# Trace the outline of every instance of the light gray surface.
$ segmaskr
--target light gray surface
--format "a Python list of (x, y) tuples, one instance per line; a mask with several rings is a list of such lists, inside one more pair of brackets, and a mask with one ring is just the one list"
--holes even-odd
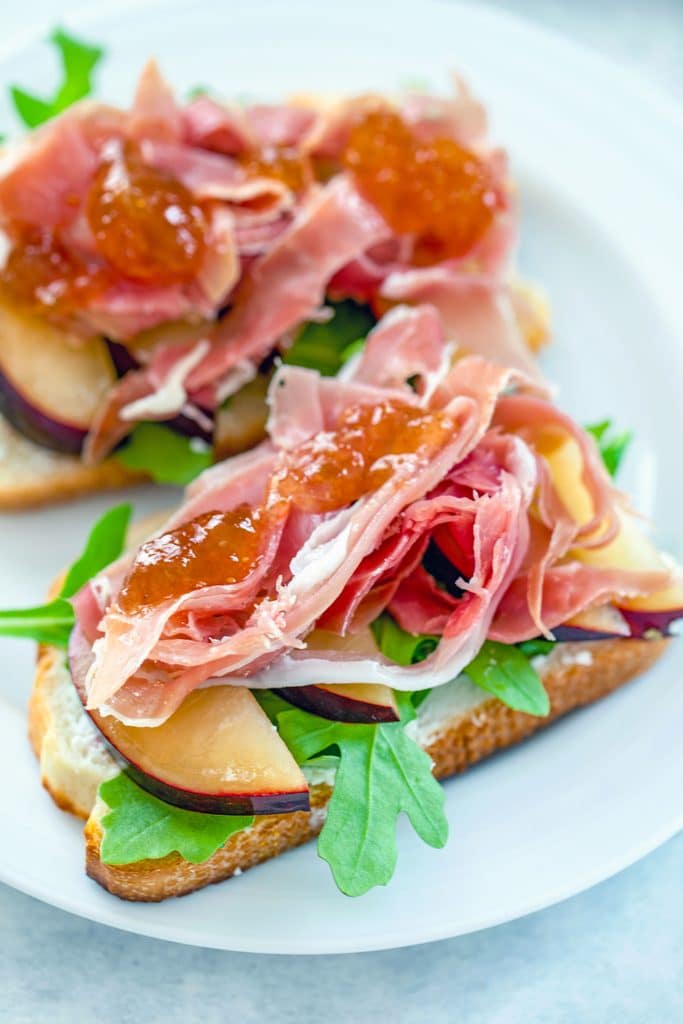
[[(16, 1024), (49, 1020), (51, 1024), (70, 1024), (77, 1020), (111, 1022), (264, 1022), (305, 1024), (316, 1017), (333, 1022), (349, 1020), (476, 1024), (612, 1022), (645, 1024), (683, 1020), (683, 835), (621, 875), (561, 905), (490, 931), (414, 949), (325, 959), (261, 957), (197, 950), (128, 935), (82, 921), (0, 886), (0, 1021)], [(631, 62), (651, 79), (683, 100), (683, 0), (498, 0), (495, 6), (517, 10), (615, 58)], [(71, 0), (34, 0), (0, 10), (2, 37), (41, 22), (64, 20), (66, 12), (82, 6)]]

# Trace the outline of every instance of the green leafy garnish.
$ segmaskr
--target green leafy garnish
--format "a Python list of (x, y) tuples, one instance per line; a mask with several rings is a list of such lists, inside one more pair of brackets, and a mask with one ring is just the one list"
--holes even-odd
[(407, 666), (423, 661), (437, 648), (440, 637), (424, 634), (413, 634), (403, 630), (391, 616), (385, 612), (372, 622), (371, 627), (375, 641), (380, 651), (388, 658), (400, 665)]
[(211, 93), (209, 87), (200, 84), (190, 88), (187, 92), (187, 100), (193, 100), (203, 96), (207, 96)]
[(316, 370), (326, 376), (334, 376), (349, 357), (349, 350), (353, 345), (352, 354), (359, 339), (363, 339), (375, 324), (375, 319), (367, 306), (360, 305), (352, 300), (345, 300), (338, 303), (329, 303), (334, 311), (333, 318), (323, 323), (308, 322), (299, 332), (293, 343), (284, 354), (283, 361), (288, 364), (297, 365)]
[[(375, 725), (346, 724), (323, 719), (297, 709), (282, 710), (276, 713), (279, 732), (295, 758), (304, 767), (323, 752), (339, 754), (339, 761), (326, 819), (318, 841), (318, 853), (329, 865), (336, 883), (342, 892), (350, 896), (361, 895), (375, 886), (388, 884), (394, 872), (397, 858), (396, 823), (399, 815), (405, 811), (419, 836), (430, 846), (437, 848), (445, 846), (448, 834), (442, 788), (432, 775), (430, 758), (406, 733), (404, 727), (414, 715), (410, 698), (400, 701), (402, 717), (400, 722)], [(277, 698), (269, 701), (271, 713), (284, 703)]]
[(63, 598), (58, 598), (48, 603), (32, 608), (0, 612), (0, 635), (31, 639), (41, 643), (66, 648), (74, 622), (74, 613), (71, 604)]
[(353, 358), (364, 350), (366, 342), (366, 338), (358, 338), (345, 348), (343, 350), (340, 355), (340, 360), (342, 367)]
[(531, 658), (540, 655), (545, 655), (551, 652), (556, 645), (556, 641), (553, 641), (540, 638), (536, 638), (521, 642), (517, 645), (526, 657)]
[(614, 477), (618, 470), (627, 449), (633, 438), (632, 431), (615, 431), (612, 423), (609, 419), (596, 424), (589, 425), (585, 428), (596, 440), (603, 461), (610, 475)]
[(184, 810), (165, 803), (139, 787), (126, 775), (122, 773), (100, 785), (99, 794), (111, 810), (102, 819), (104, 833), (101, 846), (101, 860), (109, 865), (128, 864), (147, 859), (159, 859), (173, 852), (179, 853), (185, 860), (195, 864), (204, 862), (234, 834), (253, 825), (253, 816), (207, 814)]
[(477, 655), (464, 671), (477, 686), (496, 697), (511, 708), (537, 716), (547, 716), (550, 709), (549, 699), (539, 675), (532, 666), (524, 652), (515, 646), (486, 640)]
[(123, 550), (132, 512), (131, 504), (121, 504), (110, 509), (94, 524), (87, 539), (83, 552), (69, 569), (60, 593), (63, 598), (70, 598), (81, 589), (84, 584), (119, 556)]
[(73, 596), (85, 583), (117, 558), (124, 548), (126, 534), (132, 510), (128, 503), (111, 508), (93, 526), (82, 553), (69, 569), (58, 597), (49, 603), (32, 608), (0, 612), (0, 635), (32, 639), (39, 642), (66, 649), (75, 620), (73, 608), (67, 599)]
[(16, 86), (11, 86), (11, 95), (17, 112), (27, 127), (34, 128), (61, 112), (77, 101), (89, 95), (92, 91), (92, 73), (105, 52), (102, 48), (88, 44), (69, 35), (61, 29), (56, 29), (48, 39), (59, 50), (63, 71), (62, 82), (51, 99), (44, 99), (35, 96)]
[(137, 425), (131, 434), (128, 443), (115, 454), (118, 460), (130, 469), (148, 473), (156, 482), (184, 486), (190, 482), (213, 463), (213, 450), (206, 442), (199, 438), (188, 438), (158, 423), (142, 423)]

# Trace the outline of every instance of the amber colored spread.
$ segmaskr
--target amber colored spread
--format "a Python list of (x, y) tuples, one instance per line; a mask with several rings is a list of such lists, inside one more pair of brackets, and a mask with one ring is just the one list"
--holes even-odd
[(397, 113), (387, 109), (369, 112), (352, 128), (343, 158), (344, 164), (353, 175), (359, 190), (377, 208), (394, 232), (415, 235), (414, 263), (427, 266), (443, 259), (465, 257), (484, 235), (502, 201), (489, 168), (477, 155), (450, 138), (425, 139), (418, 137)]

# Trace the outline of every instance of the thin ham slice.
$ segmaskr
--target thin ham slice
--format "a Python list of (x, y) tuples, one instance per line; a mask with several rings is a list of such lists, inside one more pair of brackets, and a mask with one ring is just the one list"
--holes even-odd
[(211, 354), (191, 375), (190, 388), (199, 388), (228, 372), (237, 360), (265, 355), (282, 335), (310, 317), (323, 302), (327, 282), (339, 268), (388, 234), (387, 226), (377, 211), (360, 197), (348, 178), (340, 174), (317, 192), (300, 212), (291, 227), (262, 259), (253, 263), (244, 283), (244, 298), (217, 328)]
[(232, 156), (256, 147), (256, 139), (243, 108), (234, 105), (230, 106), (221, 104), (207, 96), (203, 95), (196, 98), (182, 110), (182, 116), (184, 141), (192, 146)]
[(151, 59), (144, 67), (139, 80), (132, 108), (127, 118), (126, 135), (136, 140), (151, 140), (168, 143), (180, 142), (183, 134), (183, 127), (181, 111), (175, 100), (173, 92), (164, 78), (156, 61)]
[[(585, 609), (620, 599), (634, 598), (661, 590), (671, 581), (671, 574), (665, 571), (598, 568), (573, 561), (551, 567), (544, 575), (542, 597), (542, 616), (545, 627), (551, 631)], [(530, 611), (528, 600), (529, 579), (522, 574), (509, 587), (500, 604), (490, 631), (490, 638), (505, 643), (515, 643), (538, 636), (539, 629)]]
[[(146, 616), (124, 615), (113, 606), (102, 621), (103, 637), (96, 643), (96, 660), (88, 684), (91, 706), (105, 705), (117, 714), (119, 693), (132, 678), (140, 717), (148, 720), (149, 707), (143, 701), (139, 673), (150, 658), (159, 663), (170, 680), (167, 713), (171, 714), (173, 701), (208, 679), (262, 670), (284, 652), (303, 646), (303, 640), (325, 609), (337, 599), (365, 557), (375, 550), (401, 510), (427, 493), (476, 446), (487, 429), (498, 396), (514, 378), (510, 371), (493, 367), (485, 374), (480, 360), (465, 360), (449, 373), (450, 397), (442, 409), (454, 424), (441, 449), (428, 459), (415, 455), (396, 459), (393, 475), (376, 491), (334, 514), (296, 516), (296, 545), (286, 538), (287, 528), (270, 536), (257, 583), (265, 586), (269, 570), (276, 566), (278, 575), (266, 596), (249, 605), (253, 592), (245, 585), (240, 591), (209, 588), (203, 592), (185, 595)], [(264, 481), (258, 474), (272, 474), (275, 448), (269, 445), (240, 465), (236, 474), (231, 461), (213, 469), (209, 479), (198, 484), (176, 520), (183, 521), (206, 510), (231, 508), (246, 495), (238, 480)], [(193, 635), (169, 636), (166, 627), (180, 612), (191, 611), (203, 617), (237, 611), (241, 600), (247, 616), (239, 632), (198, 641)], [(321, 381), (318, 399), (323, 423), (329, 429), (331, 411), (343, 409), (332, 380)], [(519, 486), (510, 482), (504, 500), (517, 510), (522, 497)], [(355, 401), (358, 388), (371, 397), (371, 386), (352, 381), (345, 385)], [(277, 559), (277, 547), (283, 543), (295, 557)], [(472, 380), (480, 380), (479, 394), (472, 392)], [(388, 392), (374, 388), (375, 401)], [(308, 412), (299, 402), (295, 408), (305, 417)], [(277, 375), (272, 386), (274, 393), (280, 390)], [(302, 431), (289, 420), (288, 429)], [(297, 368), (282, 369), (284, 375)]]
[(380, 323), (369, 335), (361, 357), (353, 375), (354, 381), (382, 388), (389, 387), (403, 389), (410, 387), (422, 395), (430, 395), (448, 370), (452, 353), (445, 340), (443, 321), (433, 306), (424, 305), (412, 308), (405, 306), (396, 307), (387, 314)]
[(382, 294), (385, 298), (401, 302), (432, 304), (438, 310), (443, 318), (448, 336), (456, 343), (461, 351), (480, 355), (490, 361), (515, 368), (537, 381), (542, 381), (540, 372), (521, 334), (508, 287), (493, 279), (442, 266), (411, 270), (390, 275), (382, 285)]
[(271, 147), (281, 147), (288, 148), (299, 147), (312, 128), (318, 117), (316, 110), (302, 106), (292, 105), (273, 105), (258, 104), (247, 107), (245, 115), (251, 134), (255, 139), (258, 146), (266, 148)]
[[(441, 496), (431, 501), (427, 498), (406, 509), (403, 515), (410, 521), (401, 524), (416, 538), (428, 533), (430, 529), (455, 517), (468, 514), (474, 521), (474, 571), (469, 581), (462, 581), (463, 594), (444, 625), (442, 639), (436, 649), (424, 662), (402, 668), (380, 656), (354, 655), (347, 650), (337, 652), (310, 648), (290, 650), (270, 665), (249, 676), (249, 687), (305, 685), (315, 681), (320, 684), (363, 682), (384, 683), (402, 691), (439, 685), (453, 678), (471, 661), (483, 643), (499, 601), (521, 562), (526, 544), (526, 510), (531, 499), (535, 477), (535, 461), (523, 443), (513, 438), (508, 440), (507, 468), (501, 470), (498, 491), (466, 499)], [(371, 602), (379, 580), (365, 595)], [(406, 558), (414, 558), (415, 552), (409, 550)], [(355, 615), (363, 608), (360, 602), (355, 609)]]
[(98, 160), (84, 133), (81, 119), (76, 109), (50, 122), (4, 155), (0, 170), (0, 218), (4, 221), (14, 220), (41, 227), (55, 227), (63, 225), (72, 219), (82, 196), (86, 191), (98, 165)]
[(257, 203), (261, 218), (275, 216), (294, 205), (294, 197), (285, 184), (274, 178), (248, 176), (243, 167), (231, 158), (183, 145), (144, 139), (141, 146), (142, 155), (146, 163), (171, 174), (183, 183), (198, 200), (219, 200), (230, 204)]
[(463, 145), (471, 147), (481, 145), (487, 132), (487, 115), (484, 107), (472, 94), (463, 78), (455, 74), (452, 78), (453, 88), (453, 96), (440, 97), (418, 92), (409, 92), (401, 99), (400, 106), (402, 117), (425, 138), (448, 137), (455, 139)]

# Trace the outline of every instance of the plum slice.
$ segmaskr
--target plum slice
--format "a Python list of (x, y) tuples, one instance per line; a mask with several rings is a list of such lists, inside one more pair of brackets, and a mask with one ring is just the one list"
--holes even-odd
[[(142, 788), (168, 803), (192, 811), (220, 814), (276, 814), (309, 809), (309, 792), (303, 773), (251, 692), (245, 687), (221, 685), (192, 691), (168, 720), (156, 727), (126, 725), (114, 717), (92, 710), (87, 711), (120, 766)], [(73, 632), (69, 653), (72, 677), (80, 697), (84, 700), (83, 684), (91, 656), (89, 645), (77, 626)]]
[(78, 454), (102, 397), (115, 380), (115, 374), (105, 343), (99, 338), (83, 340), (3, 301), (0, 305), (0, 411), (17, 430), (36, 443), (63, 453)]
[(394, 722), (400, 719), (392, 690), (387, 686), (380, 684), (341, 684), (339, 685), (315, 685), (283, 688), (276, 691), (288, 702), (300, 708), (325, 718), (348, 723), (363, 723)]
[[(584, 549), (576, 554), (582, 562), (601, 567), (612, 567), (649, 572), (671, 572), (671, 565), (642, 530), (636, 516), (623, 511), (620, 515), (620, 528), (615, 538), (603, 547)], [(618, 600), (618, 609), (628, 624), (631, 637), (641, 637), (651, 632), (667, 635), (673, 622), (683, 617), (683, 580), (679, 575), (668, 585), (659, 591), (639, 597)]]
[(557, 641), (568, 642), (576, 642), (594, 640), (627, 638), (631, 636), (629, 625), (620, 611), (612, 605), (607, 604), (595, 608), (591, 608), (579, 613), (569, 620), (556, 627), (552, 631)]

